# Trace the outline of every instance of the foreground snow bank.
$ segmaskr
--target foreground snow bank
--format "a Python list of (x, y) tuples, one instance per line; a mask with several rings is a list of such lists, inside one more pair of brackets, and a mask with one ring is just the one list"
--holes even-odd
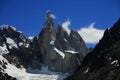
[(20, 69), (15, 66), (11, 64), (10, 65), (9, 63), (4, 57), (0, 55), (0, 60), (2, 61), (3, 60), (9, 64), (7, 65), (6, 66), (7, 68), (3, 70), (5, 70), (5, 74), (6, 72), (7, 74), (16, 78), (18, 79), (16, 80), (62, 80), (67, 77), (67, 74), (57, 73), (48, 71), (46, 66), (42, 66), (42, 70), (35, 70), (29, 67), (27, 70), (23, 68)]

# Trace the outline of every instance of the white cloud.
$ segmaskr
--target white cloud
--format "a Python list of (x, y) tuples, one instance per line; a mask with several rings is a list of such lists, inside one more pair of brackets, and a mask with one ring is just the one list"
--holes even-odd
[(104, 32), (105, 31), (100, 29), (94, 28), (95, 23), (91, 23), (89, 26), (82, 28), (78, 31), (78, 32), (84, 40), (86, 43), (90, 43), (93, 44), (98, 43), (101, 38), (102, 38)]
[(56, 16), (53, 14), (51, 14), (51, 17), (54, 19), (56, 19)]
[(68, 20), (66, 21), (63, 23), (62, 22), (62, 27), (64, 31), (66, 31), (69, 35), (71, 31), (69, 28), (69, 25), (72, 23)]

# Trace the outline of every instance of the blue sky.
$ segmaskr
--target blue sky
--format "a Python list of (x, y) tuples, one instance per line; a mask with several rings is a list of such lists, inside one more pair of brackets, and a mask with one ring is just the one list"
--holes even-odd
[(103, 30), (107, 28), (107, 27), (111, 27), (118, 19), (120, 16), (120, 0), (0, 0), (0, 25), (5, 24), (11, 25), (22, 31), (26, 36), (29, 36), (38, 35), (41, 29), (44, 24), (45, 20), (45, 14), (47, 10), (49, 10), (54, 14), (56, 18), (54, 19), (55, 25), (59, 22), (62, 24), (64, 22), (68, 19), (71, 22), (69, 26), (72, 29), (78, 30), (93, 23), (95, 23), (94, 26), (95, 28)]

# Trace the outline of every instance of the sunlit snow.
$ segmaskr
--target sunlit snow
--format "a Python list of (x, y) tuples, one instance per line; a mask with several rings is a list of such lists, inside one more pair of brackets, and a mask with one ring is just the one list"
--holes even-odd
[(5, 38), (7, 39), (7, 43), (10, 49), (14, 48), (18, 48), (18, 47), (14, 40), (8, 37), (9, 38)]
[(35, 70), (31, 68), (28, 69), (28, 72), (26, 72), (27, 70), (23, 68), (19, 69), (21, 68), (18, 68), (15, 66), (11, 64), (9, 64), (7, 60), (3, 57), (0, 55), (0, 61), (4, 60), (4, 61), (8, 63), (7, 67), (7, 69), (3, 69), (6, 71), (4, 72), (11, 76), (17, 78), (17, 80), (62, 80), (67, 77), (67, 74), (57, 73), (48, 71), (45, 67), (44, 69), (44, 66), (42, 66), (42, 70)]
[(72, 53), (73, 54), (78, 53), (80, 53), (72, 50), (65, 50), (65, 52)]
[(65, 55), (62, 51), (58, 50), (55, 46), (54, 49), (58, 54), (62, 56), (63, 60), (65, 56)]
[(54, 45), (54, 42), (56, 41), (50, 41), (49, 45), (50, 43), (50, 45)]
[(64, 41), (68, 42), (66, 38), (64, 38)]
[(84, 73), (84, 74), (88, 73), (89, 69), (88, 67), (85, 72)]
[(110, 63), (112, 64), (118, 63), (118, 60), (115, 60)]

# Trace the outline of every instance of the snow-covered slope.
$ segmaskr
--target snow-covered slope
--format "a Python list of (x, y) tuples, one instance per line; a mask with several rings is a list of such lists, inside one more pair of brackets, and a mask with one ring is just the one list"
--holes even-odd
[[(46, 70), (44, 65), (42, 68), (42, 70), (35, 70), (31, 68), (28, 68), (27, 72), (26, 73), (26, 69), (22, 68), (18, 68), (15, 66), (9, 63), (4, 57), (0, 55), (0, 61), (3, 61), (7, 63), (6, 68), (5, 70), (4, 68), (4, 73), (6, 73), (11, 76), (17, 78), (17, 80), (63, 80), (67, 75), (68, 74), (57, 73), (48, 71), (47, 68)], [(0, 66), (3, 70), (3, 66), (2, 68), (0, 64)]]

